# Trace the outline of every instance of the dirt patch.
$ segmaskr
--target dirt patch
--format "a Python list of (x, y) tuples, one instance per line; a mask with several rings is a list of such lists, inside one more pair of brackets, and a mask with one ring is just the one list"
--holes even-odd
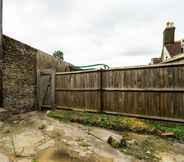
[(89, 156), (90, 157), (75, 157), (72, 153), (71, 151), (70, 154), (69, 154), (63, 150), (59, 150), (55, 148), (50, 148), (46, 150), (45, 150), (38, 154), (37, 161), (40, 162), (113, 162), (113, 159), (110, 159), (97, 155), (94, 154)]
[[(79, 159), (79, 161), (84, 160), (88, 162), (92, 159), (93, 162), (97, 161), (100, 162), (99, 160), (108, 162), (112, 159), (120, 162), (123, 160), (126, 162), (131, 162), (132, 158), (122, 154), (105, 143), (103, 143), (94, 137), (88, 134), (89, 128), (74, 124), (68, 124), (59, 122), (56, 120), (49, 118), (43, 113), (31, 112), (33, 113), (24, 114), (16, 116), (1, 124), (3, 125), (3, 129), (0, 129), (0, 152), (4, 155), (9, 155), (9, 158), (14, 162), (32, 162), (37, 156), (38, 158), (38, 153), (43, 152), (39, 157), (41, 159), (48, 158), (57, 162), (56, 160), (63, 160), (66, 159), (66, 155), (68, 155), (68, 160), (72, 161), (72, 158)], [(57, 153), (57, 159), (54, 159), (52, 155)], [(53, 148), (57, 150), (57, 152), (53, 152), (50, 148)], [(72, 156), (70, 155), (73, 151)]]
[[(169, 162), (164, 159), (175, 159), (171, 162), (181, 162), (184, 158), (183, 151), (184, 153), (184, 144), (161, 138), (157, 136), (140, 134), (122, 131), (114, 131), (107, 129), (92, 127), (88, 125), (86, 126), (74, 123), (59, 121), (48, 117), (43, 113), (34, 112), (15, 116), (8, 121), (1, 123), (0, 136), (0, 154), (7, 156), (8, 154), (13, 162), (33, 162), (34, 158), (38, 162), (102, 162), (132, 162), (149, 161), (141, 157), (151, 154), (155, 156), (157, 155), (161, 162)], [(107, 144), (107, 140), (110, 135), (118, 139), (124, 138), (128, 143), (127, 147), (121, 149), (117, 149)]]
[[(111, 141), (111, 144), (113, 148), (117, 149), (123, 153), (131, 156), (135, 157), (140, 160), (145, 160), (149, 162), (156, 162), (167, 158), (163, 158), (162, 155), (165, 156), (165, 153), (169, 153), (166, 155), (171, 158), (177, 152), (178, 156), (182, 155), (181, 150), (184, 152), (184, 149), (176, 149), (179, 147), (173, 147), (173, 143), (178, 143), (174, 140), (179, 139), (183, 142), (182, 138), (178, 138), (183, 136), (183, 126), (179, 124), (163, 122), (152, 122), (154, 121), (149, 122), (146, 120), (137, 119), (124, 117), (120, 116), (114, 116), (103, 114), (98, 114), (78, 112), (66, 111), (58, 111), (56, 112), (52, 112), (48, 115), (57, 119), (63, 122), (76, 122), (81, 123), (88, 126), (93, 126), (93, 125), (110, 129), (123, 131), (120, 137), (118, 137), (111, 132), (110, 130), (96, 129), (88, 132), (97, 138), (107, 142), (110, 134), (114, 137), (123, 139), (121, 142)], [(156, 136), (150, 135), (151, 134), (156, 134)], [(167, 133), (167, 129), (170, 133)], [(174, 136), (177, 134), (179, 136)], [(134, 132), (140, 133), (138, 134)], [(162, 136), (163, 132), (164, 136)], [(163, 138), (158, 137), (160, 136)]]
[(169, 141), (153, 136), (139, 135), (132, 133), (124, 133), (122, 139), (126, 141), (127, 145), (126, 147), (121, 147), (120, 150), (125, 153), (136, 157), (139, 159), (142, 159), (147, 161), (148, 162), (156, 162), (160, 160), (160, 158), (161, 157), (157, 156), (158, 152), (170, 152), (168, 151), (172, 150), (172, 146)]
[(163, 138), (172, 138), (181, 142), (184, 142), (184, 125), (182, 124), (170, 122), (153, 121), (151, 120), (141, 119), (126, 117), (118, 115), (111, 115), (100, 113), (99, 113), (77, 112), (60, 110), (61, 111), (49, 112), (47, 116), (52, 117), (61, 121), (68, 122), (74, 122), (82, 124), (89, 126), (95, 126), (118, 131), (129, 131), (138, 133), (143, 134), (152, 134), (160, 136)]
[(42, 162), (48, 162), (46, 161), (53, 162), (80, 162), (75, 159), (73, 159), (66, 154), (64, 154), (64, 153), (60, 151), (55, 148), (50, 148), (46, 150), (45, 150), (40, 153), (39, 154), (37, 158), (36, 157), (37, 161)]

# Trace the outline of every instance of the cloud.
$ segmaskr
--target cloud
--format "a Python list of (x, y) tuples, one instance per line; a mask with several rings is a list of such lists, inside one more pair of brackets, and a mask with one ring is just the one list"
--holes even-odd
[(63, 49), (66, 60), (74, 64), (80, 65), (98, 63), (105, 63), (111, 66), (119, 66), (141, 64), (148, 64), (152, 57), (157, 57), (160, 55), (162, 44), (162, 34), (166, 20), (174, 20), (177, 26), (177, 38), (181, 38), (184, 37), (184, 32), (183, 28), (184, 24), (182, 20), (182, 10), (184, 3), (182, 0), (178, 0), (177, 2), (168, 0), (140, 0), (138, 1), (128, 0), (64, 0), (60, 1), (52, 0), (8, 0), (4, 2), (4, 33), (19, 40), (27, 43), (35, 47), (50, 53), (57, 49)]

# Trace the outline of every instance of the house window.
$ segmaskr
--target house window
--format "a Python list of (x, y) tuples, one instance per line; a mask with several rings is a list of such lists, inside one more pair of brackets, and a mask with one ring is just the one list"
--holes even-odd
[(184, 53), (184, 47), (181, 48), (181, 53)]
[(184, 39), (182, 39), (181, 42), (181, 53), (184, 53)]

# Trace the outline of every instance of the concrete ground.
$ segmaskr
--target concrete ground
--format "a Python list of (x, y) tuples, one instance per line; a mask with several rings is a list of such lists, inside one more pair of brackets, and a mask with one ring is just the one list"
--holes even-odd
[[(18, 115), (8, 119), (4, 122), (0, 122), (0, 162), (87, 162), (129, 162), (150, 161), (152, 160), (140, 160), (135, 156), (129, 154), (123, 153), (118, 150), (113, 148), (106, 142), (110, 135), (117, 139), (121, 139), (123, 132), (116, 132), (100, 128), (91, 127), (87, 127), (82, 125), (71, 123), (64, 123), (50, 118), (44, 113), (32, 112), (26, 114)], [(131, 140), (129, 142), (130, 145), (136, 145), (136, 140), (137, 142), (145, 140), (153, 141), (154, 145), (157, 144), (156, 148), (160, 148), (154, 152), (159, 158), (159, 162), (184, 162), (184, 144), (166, 140), (150, 135), (142, 135), (129, 132), (129, 136), (131, 136)], [(147, 153), (149, 154), (149, 150)]]

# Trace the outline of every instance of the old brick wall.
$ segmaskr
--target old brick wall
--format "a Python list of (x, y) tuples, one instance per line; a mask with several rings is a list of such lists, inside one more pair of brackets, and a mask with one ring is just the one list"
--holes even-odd
[(36, 56), (37, 50), (27, 45), (6, 36), (3, 36), (3, 71), (2, 69), (3, 77), (2, 81), (3, 87), (3, 106), (7, 109), (12, 109), (18, 111), (16, 112), (21, 112), (30, 111), (36, 108)]
[[(2, 77), (2, 103), (4, 108), (10, 110), (14, 110), (17, 112), (24, 112), (34, 110), (37, 108), (37, 96), (36, 92), (37, 78), (37, 70), (51, 69), (62, 72), (71, 70), (69, 69), (70, 64), (65, 62), (59, 63), (59, 61), (52, 56), (48, 54), (16, 40), (4, 35), (3, 36), (3, 59), (0, 58), (3, 62)], [(1, 72), (0, 77), (1, 79)], [(1, 100), (0, 103), (1, 105)]]

